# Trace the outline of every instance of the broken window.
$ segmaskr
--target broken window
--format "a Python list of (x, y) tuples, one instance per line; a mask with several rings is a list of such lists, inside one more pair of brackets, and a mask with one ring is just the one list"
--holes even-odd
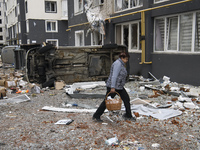
[(46, 32), (57, 32), (57, 21), (46, 21)]
[(127, 46), (130, 52), (131, 51), (136, 50), (140, 50), (141, 48), (140, 40), (141, 30), (141, 24), (140, 22), (137, 22), (133, 23), (129, 23), (116, 25), (116, 43), (118, 44), (122, 44)]
[(200, 35), (200, 12), (195, 12), (191, 13), (187, 13), (169, 17), (156, 18), (155, 20), (154, 39), (154, 51), (167, 51), (172, 50), (182, 52), (199, 52), (200, 50), (200, 43), (199, 45), (200, 39), (199, 41)]
[(78, 31), (75, 31), (75, 46), (84, 46), (84, 31), (82, 30)]
[(102, 41), (103, 43), (103, 34), (98, 33), (100, 32), (94, 31), (91, 33), (91, 45), (103, 45)]
[(129, 33), (129, 25), (123, 25), (123, 44), (127, 46), (128, 47)]
[(177, 39), (178, 35), (177, 37), (178, 33), (178, 17), (169, 17), (171, 18), (167, 18), (167, 50), (177, 50)]
[(196, 26), (195, 35), (195, 51), (199, 52), (200, 50), (200, 12), (196, 13), (196, 21), (195, 28)]
[[(141, 37), (137, 35), (139, 34), (142, 33), (137, 31), (142, 28), (138, 27), (138, 26), (142, 24), (139, 23), (139, 24), (132, 24), (131, 27), (131, 49), (138, 49), (138, 45), (140, 45), (139, 42), (139, 38), (137, 37)], [(141, 46), (140, 47), (141, 49)]]
[(119, 46), (121, 43), (121, 36), (122, 38), (121, 33), (121, 25), (116, 25), (116, 42)]
[(77, 13), (81, 13), (83, 10), (83, 0), (74, 0), (74, 13), (76, 14)]
[(45, 1), (45, 12), (49, 12), (47, 13), (52, 12), (56, 12), (57, 11), (56, 6), (56, 2), (54, 1)]
[(131, 8), (138, 7), (143, 5), (143, 0), (115, 0), (115, 11), (119, 11)]
[(56, 39), (48, 39), (47, 38), (46, 43), (51, 44), (55, 45), (53, 46), (58, 46), (58, 40)]

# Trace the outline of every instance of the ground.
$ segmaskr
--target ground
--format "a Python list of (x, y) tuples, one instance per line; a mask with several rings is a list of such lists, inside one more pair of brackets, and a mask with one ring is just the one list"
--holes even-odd
[[(116, 149), (152, 150), (156, 149), (169, 150), (198, 150), (199, 148), (200, 137), (199, 133), (200, 129), (199, 127), (200, 123), (199, 119), (200, 115), (199, 109), (185, 109), (181, 115), (165, 120), (161, 120), (148, 116), (141, 116), (137, 118), (136, 122), (126, 121), (120, 116), (125, 112), (121, 111), (113, 115), (108, 115), (110, 114), (105, 112), (102, 116), (103, 123), (99, 123), (92, 120), (93, 113), (73, 113), (46, 111), (42, 109), (45, 106), (51, 106), (65, 108), (66, 104), (75, 103), (79, 106), (73, 106), (69, 108), (83, 109), (78, 104), (84, 104), (95, 108), (100, 104), (102, 100), (101, 98), (95, 99), (74, 99), (67, 95), (64, 89), (60, 90), (50, 89), (43, 89), (43, 93), (36, 94), (26, 93), (30, 100), (30, 101), (14, 104), (0, 105), (0, 149), (4, 150), (17, 149), (49, 149), (56, 150), (60, 149), (73, 150), (95, 150), (99, 149), (103, 150)], [(133, 99), (141, 95), (146, 96), (153, 94), (152, 89), (145, 89), (144, 91), (140, 91), (138, 81), (130, 81), (125, 85), (129, 90), (129, 94), (132, 100)], [(155, 102), (163, 103), (175, 97), (169, 95), (163, 94), (162, 99), (158, 97), (156, 98), (147, 98)], [(60, 120), (68, 118), (74, 120), (70, 125), (56, 125), (55, 123)], [(108, 145), (104, 142), (116, 136), (119, 141), (119, 143), (115, 145)], [(8, 98), (17, 96), (20, 94), (12, 93), (7, 93)], [(93, 89), (89, 92), (100, 93), (98, 90)], [(105, 87), (101, 87), (101, 92), (105, 93)], [(108, 116), (114, 121), (112, 122), (106, 117)], [(196, 105), (200, 106), (196, 101)]]

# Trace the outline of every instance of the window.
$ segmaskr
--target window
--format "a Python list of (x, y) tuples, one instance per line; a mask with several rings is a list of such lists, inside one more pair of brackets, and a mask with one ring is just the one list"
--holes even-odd
[(58, 40), (56, 39), (46, 39), (46, 43), (51, 44), (55, 45), (53, 46), (58, 46)]
[(17, 7), (15, 7), (15, 16), (16, 18), (18, 13), (17, 12)]
[(143, 4), (143, 0), (115, 0), (115, 11), (121, 11), (127, 9), (138, 7), (142, 6)]
[(29, 20), (27, 20), (26, 23), (26, 32), (29, 33)]
[(2, 27), (0, 27), (0, 32), (2, 32)]
[(164, 34), (165, 30), (164, 32), (165, 26), (165, 21), (162, 17), (162, 19), (156, 19), (155, 22), (155, 51), (164, 51)]
[(45, 1), (45, 12), (49, 13), (53, 13), (57, 12), (57, 8), (56, 3), (55, 1)]
[(94, 31), (91, 33), (91, 45), (103, 45), (103, 36), (104, 38), (103, 34), (98, 33), (100, 32)]
[(20, 14), (19, 2), (17, 5), (17, 12), (19, 16)]
[(131, 22), (133, 23), (120, 24), (116, 25), (116, 43), (119, 44), (123, 44), (127, 46), (130, 52), (131, 51), (141, 50), (140, 38), (141, 32), (141, 23), (139, 22)]
[(22, 23), (18, 22), (18, 32), (21, 33), (21, 24)]
[(30, 44), (30, 39), (27, 39), (27, 44)]
[(75, 12), (73, 13), (78, 14), (83, 12), (83, 0), (74, 0), (74, 10)]
[(200, 35), (200, 12), (195, 12), (191, 13), (181, 14), (174, 16), (158, 18), (155, 19), (154, 40), (154, 51), (165, 51), (184, 52), (199, 52), (200, 50), (200, 43), (199, 45), (200, 39), (199, 41)]
[(57, 21), (46, 21), (46, 32), (57, 32)]
[(0, 36), (0, 40), (3, 40), (3, 36)]
[(75, 31), (75, 46), (84, 46), (84, 31), (82, 30), (78, 31)]
[(193, 14), (189, 13), (191, 14), (188, 14), (180, 15), (180, 33), (179, 37), (180, 35), (179, 39), (180, 37), (179, 44), (179, 50), (182, 51), (191, 51), (192, 41), (192, 26)]
[(173, 17), (171, 18), (167, 18), (167, 36), (166, 34), (167, 40), (167, 50), (177, 50), (177, 43), (178, 27), (178, 19), (177, 17)]
[(165, 1), (169, 1), (167, 0), (154, 0), (154, 3), (162, 2)]
[(67, 17), (68, 15), (68, 0), (62, 0), (62, 16)]
[(2, 24), (2, 19), (0, 19), (0, 24)]
[(200, 52), (200, 13), (199, 11), (196, 15), (196, 19), (195, 30), (195, 51)]
[(27, 0), (25, 3), (25, 12), (28, 13), (28, 9)]

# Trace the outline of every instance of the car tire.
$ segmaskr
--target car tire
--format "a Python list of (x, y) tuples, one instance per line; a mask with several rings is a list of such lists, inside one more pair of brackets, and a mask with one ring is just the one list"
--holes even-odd
[(42, 84), (42, 88), (51, 87), (55, 86), (54, 85), (55, 79), (53, 78), (51, 79), (50, 79)]

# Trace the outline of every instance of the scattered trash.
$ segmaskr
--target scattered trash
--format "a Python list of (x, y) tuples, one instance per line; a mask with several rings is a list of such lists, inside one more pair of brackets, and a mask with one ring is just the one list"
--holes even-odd
[(110, 120), (110, 117), (106, 116), (109, 121), (114, 122), (111, 118)]
[(41, 109), (44, 110), (54, 111), (61, 112), (67, 112), (82, 113), (92, 113), (96, 112), (96, 109), (77, 109), (63, 108), (54, 107), (52, 106), (53, 107), (45, 106)]
[(94, 88), (98, 86), (105, 86), (106, 85), (104, 81), (98, 81), (96, 82), (79, 82), (75, 83), (70, 86), (68, 87), (70, 88), (65, 88), (66, 93), (70, 95), (71, 95), (72, 93), (73, 95), (77, 88), (79, 89), (83, 89)]
[(0, 105), (7, 105), (5, 104), (14, 103), (12, 104), (16, 103), (19, 103), (28, 101), (31, 99), (25, 94), (23, 95), (18, 96), (11, 98), (9, 98), (5, 100), (1, 100), (0, 103)]
[(154, 143), (153, 142), (152, 147), (156, 148), (160, 147), (160, 144), (156, 143)]
[[(171, 118), (182, 114), (182, 112), (178, 110), (171, 109), (167, 108), (169, 109), (165, 109), (151, 108), (141, 105), (134, 105), (130, 107), (132, 108), (130, 109), (134, 112), (137, 112), (142, 115), (151, 116), (160, 120), (163, 120)], [(121, 109), (124, 110), (125, 110), (125, 108)]]
[(67, 125), (71, 124), (74, 120), (70, 119), (62, 119), (64, 120), (60, 120), (55, 123), (56, 124), (63, 124)]
[(119, 141), (116, 135), (114, 135), (116, 136), (105, 141), (106, 146), (107, 145), (111, 145), (109, 146), (113, 145), (111, 146), (119, 145)]

